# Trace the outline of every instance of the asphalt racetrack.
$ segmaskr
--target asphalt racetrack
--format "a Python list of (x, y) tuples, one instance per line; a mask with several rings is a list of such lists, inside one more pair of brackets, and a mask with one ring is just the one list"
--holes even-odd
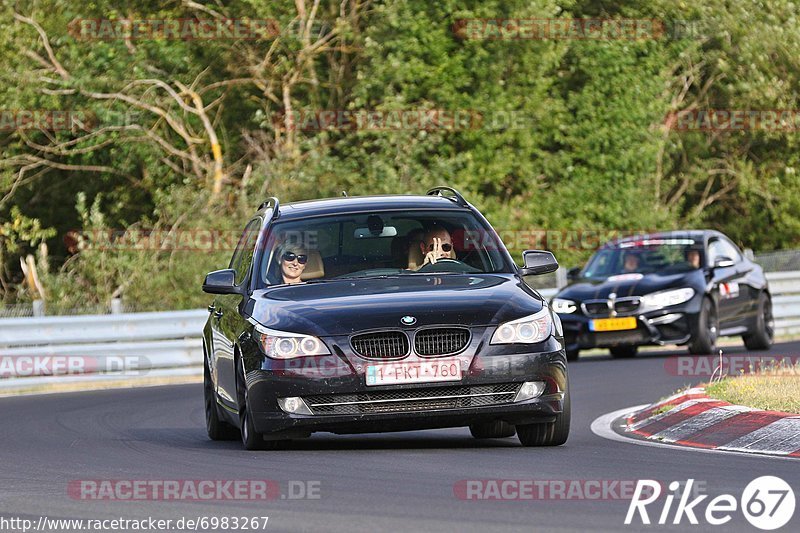
[[(570, 365), (573, 407), (572, 432), (567, 445), (554, 448), (522, 448), (516, 438), (476, 441), (466, 428), (357, 436), (317, 435), (278, 451), (246, 452), (238, 442), (211, 442), (205, 435), (201, 384), (8, 398), (0, 400), (3, 433), (0, 437), (1, 475), (0, 517), (32, 519), (36, 524), (40, 517), (86, 519), (195, 519), (203, 517), (269, 517), (266, 531), (621, 531), (628, 530), (757, 531), (738, 510), (726, 526), (689, 525), (685, 517), (681, 525), (644, 526), (636, 519), (630, 527), (623, 524), (630, 499), (616, 498), (612, 489), (607, 499), (553, 496), (547, 499), (494, 500), (465, 499), (466, 480), (534, 480), (575, 483), (586, 489), (588, 481), (612, 483), (649, 478), (665, 483), (693, 478), (710, 497), (726, 493), (739, 497), (748, 482), (762, 475), (777, 475), (800, 490), (800, 460), (716, 453), (639, 445), (600, 438), (589, 429), (593, 421), (606, 413), (660, 399), (682, 386), (702, 382), (702, 378), (680, 377), (669, 371), (668, 358), (686, 351), (645, 353), (632, 360), (613, 360), (607, 356), (592, 356)], [(271, 499), (198, 501), (163, 499), (100, 500), (80, 492), (81, 480), (254, 480), (269, 480), (281, 493), (271, 492)], [(800, 342), (777, 344), (770, 354), (800, 356)], [(800, 509), (782, 531), (799, 531)], [(662, 509), (663, 497), (649, 515), (656, 522)], [(727, 348), (727, 355), (744, 354), (744, 347)]]

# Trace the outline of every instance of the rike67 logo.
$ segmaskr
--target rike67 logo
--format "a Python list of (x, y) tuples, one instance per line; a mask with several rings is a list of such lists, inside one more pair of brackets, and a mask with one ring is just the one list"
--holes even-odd
[[(792, 518), (795, 508), (795, 495), (790, 485), (780, 478), (773, 476), (763, 476), (753, 480), (746, 486), (739, 499), (730, 494), (722, 494), (706, 502), (708, 495), (696, 495), (693, 490), (694, 479), (688, 479), (680, 491), (682, 483), (675, 481), (670, 483), (660, 511), (656, 502), (662, 495), (662, 484), (654, 480), (638, 480), (624, 523), (630, 525), (639, 521), (646, 526), (652, 524), (649, 512), (658, 512), (651, 517), (659, 525), (678, 525), (687, 522), (693, 525), (700, 524), (699, 518), (711, 525), (725, 525), (740, 511), (751, 525), (762, 530), (775, 530), (787, 524)], [(676, 498), (678, 503), (673, 508)]]

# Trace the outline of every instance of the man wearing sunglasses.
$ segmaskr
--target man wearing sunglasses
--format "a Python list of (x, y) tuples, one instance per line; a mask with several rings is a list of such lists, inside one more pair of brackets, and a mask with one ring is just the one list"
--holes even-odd
[(283, 283), (288, 284), (294, 284), (301, 283), (301, 276), (305, 268), (308, 261), (308, 256), (305, 250), (297, 248), (286, 248), (279, 257), (281, 269), (281, 274)]
[(445, 228), (435, 228), (426, 232), (423, 241), (418, 244), (424, 257), (423, 267), (428, 264), (436, 264), (437, 261), (443, 259), (455, 259), (455, 253), (450, 234)]

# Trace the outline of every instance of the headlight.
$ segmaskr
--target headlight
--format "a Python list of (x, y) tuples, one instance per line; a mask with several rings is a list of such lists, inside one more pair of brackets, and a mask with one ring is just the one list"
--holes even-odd
[(571, 300), (558, 298), (554, 298), (551, 303), (552, 308), (556, 313), (565, 314), (569, 314), (574, 312), (577, 310), (577, 306), (575, 302)]
[(276, 359), (287, 359), (310, 356), (323, 355), (329, 355), (330, 352), (324, 343), (316, 337), (312, 336), (274, 330), (260, 326), (255, 326), (255, 332), (259, 345), (266, 356)]
[(683, 289), (668, 290), (649, 294), (642, 297), (641, 302), (644, 307), (657, 308), (667, 307), (683, 303), (691, 299), (695, 293), (694, 289), (690, 288), (681, 288)]
[(540, 342), (546, 339), (550, 335), (552, 322), (549, 311), (546, 307), (535, 314), (512, 321), (501, 324), (494, 332), (489, 344), (528, 344)]

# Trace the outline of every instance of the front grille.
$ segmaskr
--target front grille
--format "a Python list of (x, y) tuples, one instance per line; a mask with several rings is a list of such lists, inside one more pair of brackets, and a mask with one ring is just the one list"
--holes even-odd
[[(623, 316), (635, 314), (640, 305), (640, 297), (625, 297), (616, 299), (614, 302), (613, 308), (617, 315)], [(582, 306), (585, 314), (590, 317), (606, 317), (610, 316), (608, 302), (607, 300), (590, 300), (583, 303)]]
[(409, 350), (409, 342), (405, 333), (398, 331), (387, 331), (357, 335), (351, 338), (351, 345), (354, 351), (359, 355), (366, 358), (384, 359), (402, 357), (408, 354)]
[(487, 406), (511, 403), (519, 389), (520, 383), (506, 383), (502, 384), (468, 386), (454, 386), (370, 392), (351, 394), (338, 394), (311, 396), (304, 399), (314, 415), (341, 415), (410, 412)]
[(459, 352), (465, 348), (469, 342), (470, 336), (469, 330), (462, 328), (432, 328), (422, 330), (416, 333), (414, 340), (415, 351), (422, 356), (434, 356), (451, 355)]
[(606, 316), (608, 313), (608, 307), (606, 301), (593, 301), (584, 303), (584, 309), (587, 315), (592, 316)]
[(628, 299), (620, 299), (616, 301), (614, 307), (616, 312), (620, 315), (635, 313), (639, 309), (640, 299), (638, 298), (632, 298)]

